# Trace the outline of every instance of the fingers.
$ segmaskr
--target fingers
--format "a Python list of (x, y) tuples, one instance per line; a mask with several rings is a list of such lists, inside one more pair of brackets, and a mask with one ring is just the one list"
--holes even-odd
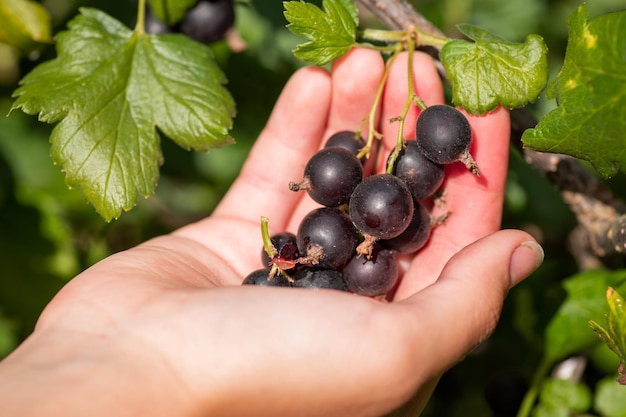
[(341, 130), (357, 130), (363, 120), (367, 117), (374, 102), (377, 89), (384, 70), (384, 63), (378, 52), (356, 48), (334, 62), (332, 72), (332, 83), (333, 89), (331, 110), (328, 125), (327, 134), (331, 134)]
[(409, 348), (418, 364), (436, 364), (430, 377), (435, 377), (454, 364), (491, 334), (498, 321), (503, 301), (509, 289), (536, 269), (543, 260), (543, 251), (533, 238), (525, 232), (514, 230), (503, 230), (488, 236), (464, 248), (447, 263), (436, 283), (401, 302), (389, 304), (404, 310), (405, 318), (411, 324), (413, 343)]
[(320, 145), (327, 121), (331, 100), (331, 80), (326, 71), (312, 67), (307, 67), (295, 73), (285, 87), (278, 100), (267, 125), (257, 140), (238, 178), (215, 211), (216, 216), (238, 217), (244, 220), (258, 223), (261, 216), (270, 216), (274, 227), (281, 228), (285, 226), (302, 194), (290, 191), (288, 187), (289, 180), (301, 175), (307, 159)]

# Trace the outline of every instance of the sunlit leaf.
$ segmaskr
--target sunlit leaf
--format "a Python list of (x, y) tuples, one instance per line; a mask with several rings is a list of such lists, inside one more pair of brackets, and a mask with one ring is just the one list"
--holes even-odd
[(302, 1), (287, 1), (283, 3), (285, 10), (284, 15), (288, 22), (287, 28), (293, 33), (309, 39), (309, 41), (297, 46), (294, 53), (299, 59), (321, 65), (326, 64), (346, 53), (355, 44), (358, 21), (358, 13), (355, 5), (349, 0), (323, 0), (322, 4), (323, 10), (313, 4)]
[(449, 41), (442, 49), (440, 56), (451, 83), (453, 93), (452, 100), (455, 105), (462, 106), (470, 113), (481, 114), (496, 108), (499, 104), (509, 108), (521, 107), (536, 100), (547, 83), (547, 48), (542, 38), (537, 35), (529, 35), (524, 43), (507, 42), (483, 29), (468, 25), (459, 27), (475, 42), (460, 40)]
[(522, 139), (525, 147), (537, 151), (567, 154), (590, 162), (600, 174), (606, 177), (616, 174), (619, 170), (626, 171), (626, 82), (626, 11), (607, 14), (588, 20), (584, 4), (569, 19), (569, 39), (563, 66), (552, 88), (557, 100), (558, 107), (547, 114), (534, 129), (530, 129), (525, 132)]
[(181, 35), (149, 35), (140, 31), (131, 31), (118, 21), (98, 10), (85, 8), (69, 25), (70, 30), (58, 35), (58, 58), (40, 65), (24, 77), (14, 95), (16, 99), (13, 106), (31, 114), (39, 113), (39, 119), (50, 123), (58, 122), (51, 137), (53, 158), (64, 170), (69, 187), (80, 187), (86, 197), (106, 220), (119, 217), (122, 210), (128, 210), (134, 206), (139, 195), (148, 196), (154, 192), (162, 159), (157, 128), (185, 149), (206, 150), (232, 142), (229, 132), (234, 114), (234, 104), (231, 96), (223, 86), (225, 78), (213, 60), (208, 48)]

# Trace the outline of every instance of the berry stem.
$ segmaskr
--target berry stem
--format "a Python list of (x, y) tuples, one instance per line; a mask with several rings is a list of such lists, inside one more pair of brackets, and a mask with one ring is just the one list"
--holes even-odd
[(417, 33), (411, 29), (407, 34), (406, 40), (408, 55), (407, 71), (408, 85), (408, 96), (403, 109), (401, 115), (394, 120), (399, 121), (398, 131), (396, 145), (390, 156), (386, 169), (387, 173), (392, 174), (394, 168), (396, 159), (405, 146), (404, 142), (403, 133), (405, 120), (412, 104), (416, 104), (422, 109), (426, 107), (424, 102), (415, 94), (413, 75), (413, 56), (416, 46), (416, 39)]
[(261, 230), (263, 243), (263, 247), (266, 253), (270, 258), (270, 259), (274, 259), (276, 255), (279, 255), (277, 250), (271, 241), (268, 224), (269, 224), (269, 219), (263, 215), (261, 218)]
[(374, 102), (366, 119), (368, 122), (368, 137), (365, 146), (361, 149), (357, 155), (357, 158), (360, 159), (364, 157), (369, 158), (374, 139), (375, 137), (380, 138), (381, 134), (376, 131), (375, 124), (376, 116), (384, 90), (385, 85), (389, 75), (392, 64), (402, 51), (403, 49), (400, 43), (398, 43), (393, 54), (391, 56), (387, 62), (383, 75), (381, 78), (375, 98)]

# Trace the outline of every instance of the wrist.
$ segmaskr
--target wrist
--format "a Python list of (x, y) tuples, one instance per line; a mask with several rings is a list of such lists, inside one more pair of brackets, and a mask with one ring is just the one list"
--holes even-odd
[(5, 416), (87, 416), (93, 417), (104, 416), (148, 415), (152, 417), (165, 416), (191, 416), (192, 406), (184, 389), (159, 358), (134, 346), (126, 340), (115, 339), (110, 335), (90, 334), (68, 330), (48, 329), (34, 332), (22, 345), (0, 363), (0, 401)]

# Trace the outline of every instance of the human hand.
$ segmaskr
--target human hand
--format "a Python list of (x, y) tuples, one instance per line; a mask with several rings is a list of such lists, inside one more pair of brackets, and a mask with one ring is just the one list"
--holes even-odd
[[(540, 249), (526, 232), (499, 230), (508, 154), (508, 114), (503, 108), (483, 117), (469, 117), (475, 139), (471, 151), (483, 174), (478, 179), (458, 163), (447, 168), (446, 208), (452, 213), (446, 224), (435, 228), (427, 246), (403, 264), (404, 275), (391, 304), (341, 292), (240, 286), (243, 276), (260, 266), (260, 216), (269, 216), (271, 231), (296, 230), (299, 220), (316, 205), (305, 194), (289, 191), (287, 181), (300, 179), (306, 159), (335, 131), (356, 128), (371, 106), (384, 66), (377, 52), (356, 49), (335, 63), (331, 75), (319, 68), (305, 68), (294, 75), (283, 92), (266, 127), (254, 147), (238, 179), (213, 214), (206, 219), (106, 259), (72, 280), (45, 309), (32, 336), (0, 365), (0, 400), (10, 415), (26, 415), (25, 410), (71, 415), (229, 416), (380, 416), (402, 405), (417, 393), (416, 408), (423, 407), (438, 377), (492, 332), (508, 289), (533, 271), (541, 259)], [(406, 54), (394, 63), (383, 99), (379, 127), (385, 138), (386, 154), (395, 142), (397, 125), (387, 121), (400, 113), (406, 99)], [(417, 53), (413, 67), (417, 94), (429, 105), (443, 102), (443, 90), (430, 57)], [(417, 116), (416, 111), (409, 114), (406, 125), (407, 138)]]

